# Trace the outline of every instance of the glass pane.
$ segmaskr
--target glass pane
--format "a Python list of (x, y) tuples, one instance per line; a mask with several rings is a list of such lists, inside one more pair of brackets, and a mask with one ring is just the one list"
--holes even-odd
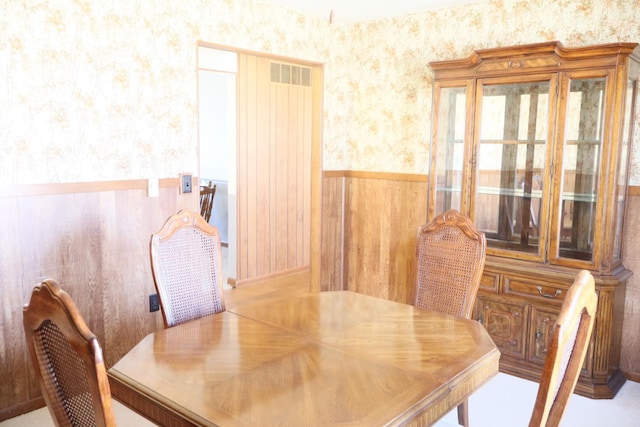
[(542, 200), (549, 107), (549, 81), (542, 82), (502, 85), (485, 85), (483, 91), (477, 166), (478, 171), (475, 216), (476, 225), (486, 234), (488, 246), (532, 253), (539, 253), (539, 229)]
[(436, 150), (436, 188), (435, 213), (438, 214), (451, 209), (461, 210), (461, 195), (462, 173), (464, 154), (464, 143), (466, 112), (466, 87), (459, 87), (455, 88), (442, 88), (440, 92), (440, 101), (438, 107), (438, 117), (436, 141), (431, 148)]
[(594, 230), (595, 224), (598, 180), (600, 172), (605, 78), (571, 81), (567, 102), (565, 141), (562, 178), (563, 182), (560, 224), (560, 257), (584, 260), (592, 260)]
[(616, 197), (617, 197), (615, 230), (614, 241), (614, 248), (613, 257), (615, 262), (621, 260), (622, 230), (624, 213), (624, 209), (627, 187), (628, 158), (630, 149), (630, 143), (633, 130), (631, 126), (632, 120), (631, 121), (632, 106), (635, 101), (635, 89), (636, 85), (634, 81), (630, 80), (627, 82), (624, 115), (622, 143), (620, 147), (619, 171), (617, 181)]

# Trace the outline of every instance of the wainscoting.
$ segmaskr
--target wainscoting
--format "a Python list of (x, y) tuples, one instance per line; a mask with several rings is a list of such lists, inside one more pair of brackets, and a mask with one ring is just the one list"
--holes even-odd
[(55, 278), (73, 298), (88, 325), (102, 344), (106, 364), (110, 367), (146, 335), (163, 326), (160, 312), (149, 313), (148, 295), (155, 292), (150, 264), (149, 249), (150, 235), (161, 227), (167, 217), (183, 208), (198, 209), (198, 193), (178, 194), (178, 178), (160, 180), (160, 195), (154, 198), (147, 197), (147, 180), (90, 183), (56, 184), (0, 188), (0, 209), (4, 224), (0, 232), (0, 297), (2, 304), (0, 337), (0, 421), (44, 405), (41, 395), (30, 365), (22, 327), (22, 306), (28, 302), (32, 288), (44, 277)]

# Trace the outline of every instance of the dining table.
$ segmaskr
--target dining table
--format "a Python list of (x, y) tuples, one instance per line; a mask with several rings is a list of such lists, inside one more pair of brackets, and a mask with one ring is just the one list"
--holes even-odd
[(440, 419), (498, 373), (499, 351), (482, 325), (478, 322), (350, 291), (307, 292), (305, 293), (235, 306), (222, 312), (151, 333), (136, 345), (108, 371), (112, 394), (117, 400), (161, 426), (428, 426)]

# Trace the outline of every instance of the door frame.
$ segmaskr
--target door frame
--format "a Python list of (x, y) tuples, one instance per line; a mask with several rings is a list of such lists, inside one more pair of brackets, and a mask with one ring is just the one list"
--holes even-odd
[[(322, 185), (322, 150), (323, 108), (324, 67), (322, 63), (302, 59), (276, 55), (202, 41), (197, 41), (197, 48), (201, 47), (255, 56), (272, 60), (287, 62), (306, 66), (312, 68), (312, 118), (311, 141), (311, 174), (310, 227), (310, 289), (315, 292), (320, 290), (321, 240)], [(242, 108), (240, 104), (236, 102), (236, 109)], [(198, 152), (198, 168), (200, 163), (200, 152)], [(237, 243), (237, 226), (234, 230), (236, 234), (235, 239)], [(197, 71), (201, 70), (197, 60)], [(236, 171), (239, 169), (236, 164)]]

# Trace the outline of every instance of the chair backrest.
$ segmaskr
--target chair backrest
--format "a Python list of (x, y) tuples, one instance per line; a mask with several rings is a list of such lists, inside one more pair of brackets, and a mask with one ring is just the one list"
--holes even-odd
[(54, 280), (46, 279), (33, 289), (29, 304), (23, 307), (23, 325), (28, 348), (45, 401), (57, 426), (115, 426), (110, 389), (101, 349), (97, 339), (87, 326), (70, 296)]
[(592, 333), (597, 306), (597, 296), (592, 275), (587, 270), (583, 270), (578, 273), (564, 300), (558, 317), (553, 327), (544, 367), (532, 416), (529, 426), (558, 426), (568, 401), (575, 388), (585, 358)]
[(150, 249), (153, 276), (163, 315), (165, 326), (170, 327), (184, 322), (220, 312), (225, 310), (222, 282), (222, 261), (220, 237), (217, 228), (208, 224), (199, 214), (185, 209), (169, 217), (161, 229), (152, 235)]
[(214, 198), (217, 186), (218, 185), (211, 185), (210, 181), (208, 186), (200, 186), (200, 214), (206, 222), (209, 222), (211, 216)]
[(418, 231), (416, 251), (416, 282), (414, 298), (414, 305), (419, 308), (438, 311), (469, 319), (472, 313), (485, 263), (486, 251), (486, 239), (484, 233), (478, 231), (470, 220), (455, 210), (450, 210), (438, 216), (428, 224), (420, 227)]

